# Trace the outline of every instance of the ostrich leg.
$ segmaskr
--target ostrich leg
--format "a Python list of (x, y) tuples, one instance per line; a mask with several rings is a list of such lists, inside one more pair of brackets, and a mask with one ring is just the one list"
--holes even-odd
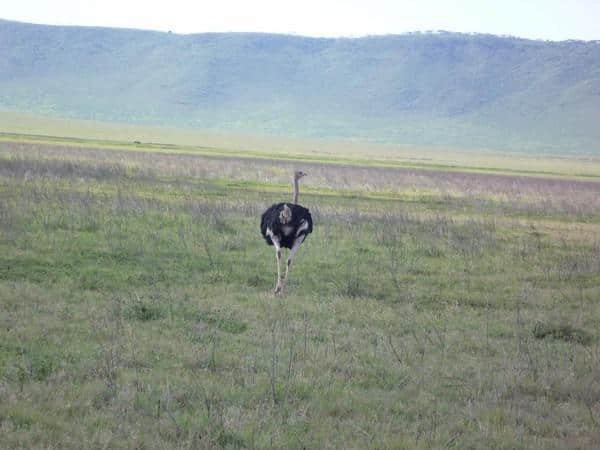
[(275, 287), (274, 292), (277, 293), (281, 292), (281, 277), (280, 268), (281, 248), (280, 243), (278, 239), (274, 236), (272, 234), (271, 239), (275, 248), (276, 261), (277, 269), (277, 279)]
[(284, 289), (287, 283), (288, 275), (296, 253), (300, 245), (303, 241), (305, 239), (305, 235), (302, 235), (297, 238), (296, 238), (294, 242), (289, 256), (287, 260), (285, 276), (284, 277), (283, 283), (283, 287)]

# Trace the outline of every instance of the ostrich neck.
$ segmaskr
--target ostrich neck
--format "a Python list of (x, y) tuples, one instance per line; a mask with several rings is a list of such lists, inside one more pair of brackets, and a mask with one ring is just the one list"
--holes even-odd
[(294, 185), (293, 200), (293, 204), (297, 204), (298, 202), (299, 186), (298, 179), (294, 179)]

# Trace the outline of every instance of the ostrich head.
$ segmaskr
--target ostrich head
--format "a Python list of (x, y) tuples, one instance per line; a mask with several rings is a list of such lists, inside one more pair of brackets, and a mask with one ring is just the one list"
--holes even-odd
[(307, 175), (306, 173), (299, 170), (294, 172), (294, 180), (296, 180), (296, 181), (303, 177)]

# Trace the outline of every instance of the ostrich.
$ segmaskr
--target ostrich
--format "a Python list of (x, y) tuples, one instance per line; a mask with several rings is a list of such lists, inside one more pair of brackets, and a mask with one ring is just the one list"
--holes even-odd
[[(299, 246), (312, 231), (313, 226), (311, 214), (308, 209), (297, 204), (298, 200), (298, 191), (299, 179), (307, 174), (301, 171), (294, 172), (294, 190), (292, 203), (281, 203), (275, 204), (270, 207), (262, 214), (261, 221), (261, 233), (268, 244), (274, 246), (276, 253), (277, 279), (274, 291), (276, 293), (280, 293), (286, 284), (291, 265)], [(287, 262), (285, 275), (282, 284), (280, 270), (281, 247), (285, 247), (291, 250)]]

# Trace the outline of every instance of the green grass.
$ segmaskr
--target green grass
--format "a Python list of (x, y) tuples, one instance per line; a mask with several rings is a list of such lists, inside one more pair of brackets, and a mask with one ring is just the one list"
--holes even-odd
[(3, 141), (0, 148), (0, 448), (79, 448), (84, 441), (89, 448), (332, 448), (594, 448), (600, 444), (599, 316), (600, 260), (598, 184), (573, 180), (452, 173), (303, 162), (308, 174), (299, 199), (312, 210), (316, 229), (299, 250), (286, 293), (274, 296), (274, 249), (265, 244), (258, 231), (259, 214), (270, 203), (290, 197), (289, 173), (298, 161), (174, 154)]
[(0, 141), (23, 142), (77, 146), (100, 146), (105, 148), (174, 153), (188, 153), (205, 155), (290, 160), (353, 164), (363, 166), (411, 167), (430, 169), (550, 176), (563, 176), (593, 179), (600, 177), (600, 160), (597, 155), (586, 154), (563, 157), (559, 155), (507, 153), (476, 150), (468, 151), (451, 147), (439, 149), (435, 147), (375, 144), (366, 142), (338, 139), (307, 139), (237, 134), (220, 134), (204, 130), (135, 125), (87, 120), (67, 120), (14, 112), (0, 111)]
[(213, 147), (152, 143), (137, 141), (131, 142), (67, 137), (44, 135), (37, 135), (0, 132), (0, 140), (11, 142), (17, 141), (31, 143), (54, 144), (85, 147), (94, 146), (109, 149), (172, 154), (189, 154), (201, 156), (219, 156), (269, 160), (276, 159), (283, 161), (340, 164), (344, 164), (365, 167), (384, 167), (413, 168), (459, 172), (489, 173), (552, 177), (563, 177), (587, 179), (600, 179), (600, 173), (596, 174), (593, 169), (587, 173), (571, 173), (572, 169), (567, 163), (554, 171), (539, 169), (519, 169), (507, 164), (510, 160), (505, 156), (504, 167), (477, 166), (477, 162), (468, 163), (462, 160), (463, 165), (439, 161), (423, 162), (406, 159), (380, 159), (367, 156), (366, 150), (362, 155), (355, 157), (336, 155), (279, 152), (271, 152), (243, 149), (231, 149), (220, 147)]

